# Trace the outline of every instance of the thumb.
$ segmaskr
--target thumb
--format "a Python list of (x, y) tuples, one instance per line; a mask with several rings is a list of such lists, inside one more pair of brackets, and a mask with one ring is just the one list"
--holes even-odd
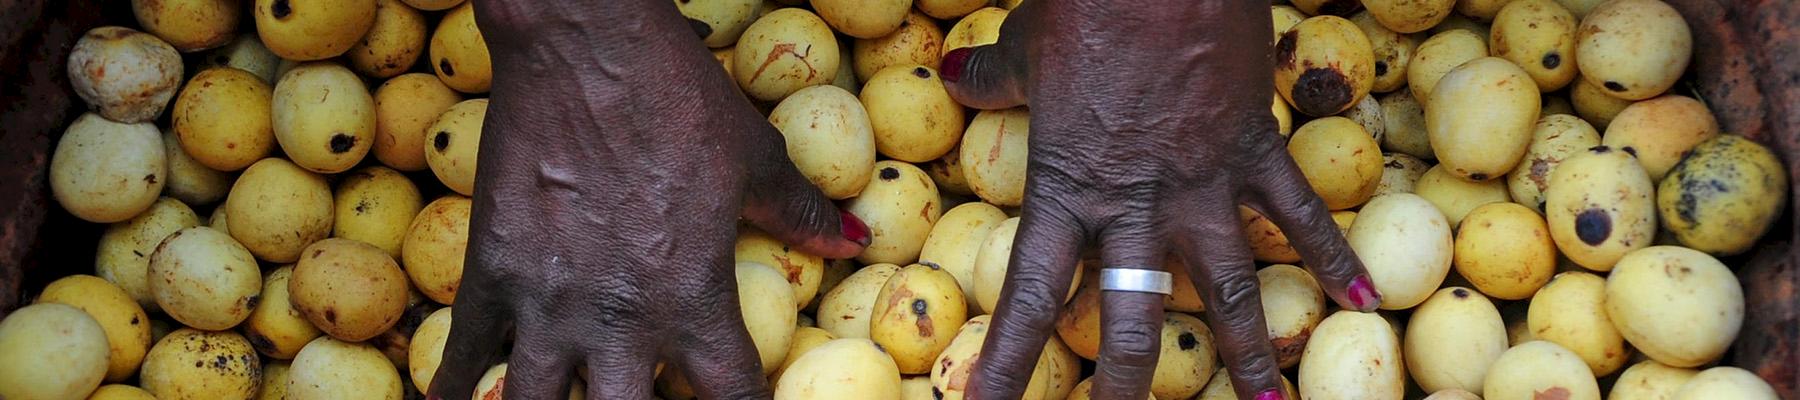
[(759, 152), (748, 165), (750, 178), (746, 184), (743, 216), (748, 222), (779, 240), (808, 253), (831, 259), (852, 258), (871, 242), (872, 236), (866, 224), (852, 214), (842, 211), (826, 197), (822, 191), (796, 169), (785, 151), (785, 139), (771, 127), (769, 135), (774, 144)]
[(1025, 78), (1023, 57), (1015, 57), (1010, 44), (992, 44), (954, 49), (945, 55), (942, 62), (940, 74), (951, 97), (965, 106), (980, 109), (1003, 109), (1024, 105), (1026, 101)]
[(954, 49), (945, 54), (941, 63), (940, 74), (950, 95), (958, 102), (966, 106), (981, 109), (1002, 109), (1024, 105), (1027, 100), (1027, 63), (1023, 39), (1029, 35), (1021, 31), (1031, 27), (1030, 16), (1030, 3), (1013, 10), (1002, 25), (997, 43)]

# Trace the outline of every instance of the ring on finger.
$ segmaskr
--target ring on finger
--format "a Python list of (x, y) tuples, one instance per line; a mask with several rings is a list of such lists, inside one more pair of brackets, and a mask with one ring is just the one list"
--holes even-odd
[(1172, 274), (1153, 268), (1128, 268), (1112, 267), (1101, 269), (1099, 286), (1102, 291), (1118, 291), (1152, 293), (1166, 295), (1172, 294), (1173, 285)]

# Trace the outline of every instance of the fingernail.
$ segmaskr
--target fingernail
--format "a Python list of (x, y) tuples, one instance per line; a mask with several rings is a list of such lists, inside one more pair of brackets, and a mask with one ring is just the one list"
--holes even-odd
[(1280, 389), (1270, 389), (1270, 390), (1263, 392), (1256, 397), (1256, 400), (1283, 400), (1284, 398), (1282, 394)]
[(866, 224), (853, 214), (847, 211), (840, 211), (841, 223), (841, 228), (843, 236), (848, 240), (855, 242), (862, 246), (867, 247), (871, 242), (871, 236), (870, 231)]
[(1349, 286), (1348, 291), (1349, 299), (1356, 308), (1360, 311), (1371, 311), (1377, 308), (1381, 300), (1381, 296), (1375, 289), (1371, 281), (1367, 275), (1360, 275), (1353, 279)]
[(941, 62), (940, 76), (944, 81), (954, 83), (959, 81), (968, 59), (972, 54), (972, 48), (959, 48), (946, 53)]

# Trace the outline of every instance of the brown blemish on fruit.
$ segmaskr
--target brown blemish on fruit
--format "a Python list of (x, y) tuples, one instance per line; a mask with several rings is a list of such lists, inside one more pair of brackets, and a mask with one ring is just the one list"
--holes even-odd
[(334, 309), (329, 308), (324, 311), (324, 315), (326, 320), (331, 323), (336, 323), (336, 314)]
[(1581, 212), (1576, 216), (1575, 227), (1578, 238), (1583, 242), (1592, 246), (1597, 246), (1605, 242), (1612, 231), (1612, 222), (1605, 209), (1591, 208)]
[(1456, 298), (1461, 299), (1465, 299), (1469, 297), (1469, 293), (1468, 293), (1467, 289), (1461, 288), (1453, 289), (1452, 293)]
[(1353, 92), (1347, 77), (1339, 71), (1329, 68), (1309, 68), (1295, 81), (1291, 96), (1297, 108), (1309, 115), (1332, 115), (1349, 104), (1353, 96)]
[(1533, 391), (1533, 400), (1567, 400), (1570, 396), (1570, 392), (1566, 388), (1560, 387), (1552, 387), (1542, 391)]
[(502, 394), (504, 391), (506, 377), (503, 375), (496, 379), (493, 389), (482, 394), (482, 400), (502, 400)]
[(1560, 64), (1561, 58), (1559, 54), (1555, 52), (1550, 52), (1543, 57), (1541, 61), (1542, 66), (1546, 69), (1556, 69)]
[(893, 167), (885, 167), (879, 171), (879, 178), (885, 181), (890, 181), (899, 178), (899, 173), (897, 169)]
[(284, 19), (292, 13), (292, 10), (288, 0), (275, 0), (271, 5), (271, 15), (277, 19)]
[(446, 131), (439, 131), (433, 138), (433, 147), (441, 153), (444, 152), (449, 144), (449, 133)]
[(801, 275), (803, 271), (803, 268), (792, 263), (790, 257), (780, 256), (772, 256), (781, 266), (782, 270), (786, 272), (787, 281), (791, 283), (797, 283), (801, 281)]
[(816, 76), (817, 71), (806, 58), (810, 53), (811, 46), (809, 44), (803, 51), (796, 51), (796, 45), (793, 43), (779, 43), (774, 46), (768, 54), (764, 61), (753, 74), (749, 81), (755, 82), (773, 62), (777, 61), (784, 53), (795, 56), (808, 70), (806, 78), (803, 80), (809, 81)]
[(446, 58), (442, 58), (438, 64), (439, 70), (444, 76), (451, 77), (455, 76), (455, 71), (450, 61)]
[(1611, 81), (1607, 81), (1602, 85), (1607, 89), (1616, 92), (1622, 92), (1627, 89), (1621, 84), (1617, 82)]
[(340, 154), (350, 151), (358, 139), (345, 133), (340, 132), (334, 134), (329, 141), (329, 145), (330, 149), (333, 153)]
[(1184, 351), (1189, 351), (1194, 349), (1198, 344), (1197, 338), (1195, 336), (1192, 332), (1183, 332), (1178, 336), (1177, 341), (1179, 348)]
[(1470, 179), (1478, 182), (1487, 180), (1488, 178), (1487, 174), (1483, 173), (1474, 173), (1469, 176)]
[(1379, 60), (1374, 64), (1375, 72), (1375, 76), (1385, 76), (1389, 69), (1388, 63), (1384, 60)]
[(1310, 337), (1311, 329), (1306, 329), (1290, 337), (1280, 337), (1272, 338), (1271, 341), (1276, 353), (1278, 362), (1284, 364), (1291, 361), (1295, 361), (1299, 360)]
[(1547, 188), (1547, 181), (1550, 171), (1551, 163), (1547, 160), (1539, 158), (1531, 160), (1530, 171), (1527, 177), (1533, 182), (1540, 191)]
[(156, 175), (153, 173), (145, 176), (143, 179), (145, 182), (152, 185), (157, 183)]
[(1297, 43), (1297, 31), (1291, 29), (1282, 34), (1276, 45), (1276, 60), (1278, 69), (1288, 69), (1294, 66)]
[(915, 299), (911, 304), (911, 309), (916, 318), (915, 325), (918, 331), (920, 337), (932, 337), (935, 331), (932, 321), (928, 314), (928, 303), (922, 299)]
[(919, 78), (924, 79), (930, 78), (931, 75), (929, 70), (922, 66), (918, 67), (915, 67), (912, 72), (913, 75)]

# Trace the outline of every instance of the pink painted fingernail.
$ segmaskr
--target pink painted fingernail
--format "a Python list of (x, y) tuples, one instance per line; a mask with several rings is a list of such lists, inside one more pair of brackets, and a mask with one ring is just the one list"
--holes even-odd
[(1270, 389), (1270, 390), (1263, 392), (1256, 397), (1256, 400), (1284, 400), (1284, 397), (1280, 389)]
[(847, 211), (840, 210), (841, 224), (841, 230), (845, 239), (855, 242), (862, 246), (867, 247), (871, 242), (871, 234), (869, 229), (866, 224), (853, 214)]
[(1381, 297), (1367, 275), (1361, 275), (1353, 279), (1348, 289), (1348, 293), (1349, 299), (1356, 308), (1360, 311), (1372, 311), (1381, 303)]
[(940, 75), (944, 81), (954, 83), (959, 81), (966, 65), (968, 59), (972, 54), (972, 48), (959, 48), (946, 53), (941, 62), (941, 68)]

